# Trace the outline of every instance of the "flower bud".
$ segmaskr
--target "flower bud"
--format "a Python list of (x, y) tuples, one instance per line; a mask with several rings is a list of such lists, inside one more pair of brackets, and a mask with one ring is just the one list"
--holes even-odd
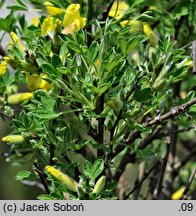
[(59, 181), (63, 183), (70, 191), (77, 192), (77, 189), (78, 183), (67, 175), (56, 169), (50, 166), (46, 166), (45, 168), (47, 172)]
[(141, 23), (143, 24), (143, 31), (146, 36), (149, 37), (152, 31), (150, 24), (146, 22)]
[(0, 78), (3, 77), (6, 72), (7, 68), (7, 63), (8, 62), (4, 61), (0, 64)]
[(174, 200), (179, 200), (181, 197), (185, 189), (185, 187), (183, 186), (179, 188), (176, 192), (172, 194), (171, 199)]
[(28, 73), (26, 73), (27, 85), (28, 89), (31, 90), (42, 89), (47, 90), (51, 89), (51, 84), (45, 80), (43, 79), (48, 77), (47, 76), (47, 75), (42, 74), (38, 75), (32, 75)]
[(8, 100), (7, 98), (8, 104), (15, 105), (23, 103), (25, 101), (27, 101), (31, 99), (34, 95), (34, 94), (30, 92), (25, 92), (27, 93), (19, 93), (8, 96)]
[(101, 176), (98, 181), (97, 181), (93, 190), (93, 194), (94, 193), (98, 195), (101, 193), (105, 185), (106, 181), (106, 176)]
[(21, 135), (9, 135), (4, 137), (3, 136), (2, 141), (12, 143), (20, 143), (24, 141), (25, 140), (23, 136)]

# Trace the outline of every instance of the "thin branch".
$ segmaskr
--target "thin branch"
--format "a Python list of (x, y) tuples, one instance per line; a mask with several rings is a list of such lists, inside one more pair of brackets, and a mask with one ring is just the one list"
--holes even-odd
[(140, 182), (125, 196), (125, 199), (128, 199), (131, 194), (137, 189), (141, 187), (142, 184), (148, 177), (158, 164), (158, 162), (156, 162), (148, 172), (144, 174), (144, 176)]
[(89, 24), (87, 27), (87, 43), (88, 47), (91, 45), (92, 41), (92, 24), (91, 24), (93, 16), (93, 0), (88, 0), (88, 15), (87, 19)]
[(157, 189), (156, 199), (160, 199), (162, 190), (163, 188), (163, 182), (165, 174), (167, 164), (169, 156), (170, 148), (170, 140), (169, 143), (167, 145), (167, 151), (165, 157), (163, 159), (161, 170), (160, 174), (159, 181)]
[(196, 167), (192, 172), (192, 173), (187, 184), (183, 193), (180, 199), (181, 200), (187, 199), (186, 198), (188, 193), (191, 185), (196, 175)]
[(106, 11), (103, 13), (102, 12), (102, 17), (101, 21), (105, 21), (108, 17), (109, 11), (111, 10), (112, 6), (115, 1), (116, 0), (111, 1), (111, 2), (108, 7)]
[(196, 73), (196, 40), (192, 42), (192, 51), (193, 65), (193, 73)]
[(34, 169), (34, 170), (38, 175), (42, 184), (44, 187), (47, 194), (50, 194), (50, 191), (47, 184), (46, 180), (45, 175), (40, 169), (37, 163), (34, 163), (35, 168)]
[(146, 127), (147, 126), (151, 126), (156, 124), (160, 124), (162, 122), (167, 119), (172, 118), (178, 115), (179, 113), (184, 112), (185, 112), (186, 109), (191, 106), (195, 104), (196, 104), (196, 97), (191, 100), (179, 106), (173, 107), (170, 112), (168, 112), (160, 116), (158, 117), (160, 118), (156, 118), (147, 123)]

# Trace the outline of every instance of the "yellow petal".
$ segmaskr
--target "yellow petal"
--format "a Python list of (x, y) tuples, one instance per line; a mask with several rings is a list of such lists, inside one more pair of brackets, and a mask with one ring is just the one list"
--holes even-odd
[(53, 32), (55, 27), (54, 21), (52, 17), (48, 17), (46, 18), (45, 18), (42, 24), (41, 29), (41, 35), (44, 36), (50, 31)]
[(145, 22), (141, 23), (143, 24), (143, 28), (144, 34), (148, 37), (149, 37), (151, 32), (152, 32), (151, 25), (150, 27), (149, 23)]
[(42, 78), (47, 78), (47, 75), (34, 75), (27, 73), (26, 77), (27, 79), (27, 86), (29, 90), (31, 90), (42, 89), (47, 90), (51, 89), (51, 84), (49, 83), (45, 80)]
[(4, 61), (0, 64), (0, 78), (3, 77), (6, 72), (7, 68), (7, 63), (8, 62)]
[(111, 17), (113, 17), (117, 19), (123, 18), (122, 17), (128, 9), (129, 7), (126, 3), (125, 1), (120, 1), (118, 4), (118, 1), (115, 1), (112, 6), (110, 10), (108, 15)]
[(80, 5), (78, 4), (71, 4), (67, 9), (64, 17), (63, 24), (64, 28), (63, 33), (72, 33), (77, 31), (82, 28), (86, 25), (86, 18), (80, 16)]
[(47, 11), (50, 15), (54, 15), (55, 16), (60, 15), (65, 12), (65, 10), (54, 6), (51, 2), (47, 1), (43, 4), (46, 6)]
[(39, 24), (39, 19), (36, 17), (35, 17), (31, 19), (32, 24), (37, 27)]
[(185, 189), (185, 187), (183, 186), (179, 188), (176, 192), (172, 194), (171, 199), (174, 200), (179, 200), (181, 197)]
[(22, 43), (21, 39), (13, 32), (10, 32), (10, 35), (14, 44), (16, 44), (21, 51), (24, 52), (26, 50), (26, 46)]

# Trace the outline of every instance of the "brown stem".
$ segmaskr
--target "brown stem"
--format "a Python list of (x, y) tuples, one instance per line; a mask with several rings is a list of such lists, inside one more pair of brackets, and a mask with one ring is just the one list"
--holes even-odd
[(161, 170), (160, 174), (159, 181), (157, 189), (156, 199), (160, 199), (162, 190), (163, 188), (163, 182), (165, 174), (167, 164), (169, 156), (170, 148), (170, 140), (169, 143), (167, 145), (167, 151), (165, 157), (163, 159)]
[(187, 199), (186, 198), (188, 193), (191, 185), (195, 177), (196, 173), (196, 167), (192, 172), (192, 173), (187, 184), (183, 193), (180, 199), (181, 200)]
[(149, 122), (148, 122), (146, 126), (151, 126), (157, 124), (159, 124), (165, 120), (170, 119), (168, 118), (172, 118), (178, 115), (179, 113), (184, 112), (185, 112), (186, 109), (191, 106), (195, 104), (196, 104), (196, 97), (191, 100), (183, 104), (172, 108), (171, 111), (166, 113), (162, 115), (157, 119), (154, 119)]

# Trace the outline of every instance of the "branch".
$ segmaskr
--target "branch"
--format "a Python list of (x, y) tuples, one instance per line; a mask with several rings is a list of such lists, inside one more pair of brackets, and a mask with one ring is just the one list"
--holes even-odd
[(196, 173), (196, 167), (192, 172), (192, 173), (187, 184), (185, 189), (180, 199), (181, 200), (182, 200), (186, 199), (187, 195), (187, 194), (189, 191), (191, 185), (195, 177)]
[(89, 24), (87, 27), (87, 43), (88, 47), (91, 45), (92, 41), (92, 26), (91, 22), (93, 17), (93, 0), (88, 0), (88, 15), (87, 20)]
[(50, 191), (47, 184), (46, 180), (45, 175), (40, 169), (38, 164), (36, 163), (34, 163), (35, 168), (34, 169), (34, 170), (38, 175), (42, 184), (44, 187), (47, 194), (50, 194)]
[(193, 73), (196, 73), (196, 40), (192, 42), (192, 51), (193, 65)]
[(159, 180), (158, 186), (157, 190), (156, 199), (160, 199), (161, 194), (163, 187), (163, 182), (165, 173), (168, 160), (169, 156), (170, 148), (170, 140), (169, 143), (167, 145), (167, 151), (165, 157), (163, 159), (161, 170)]
[(157, 118), (155, 116), (155, 119), (154, 119), (149, 122), (148, 122), (146, 126), (150, 126), (161, 123), (163, 121), (167, 119), (172, 118), (178, 115), (179, 113), (184, 112), (185, 112), (186, 109), (191, 106), (195, 104), (196, 104), (196, 97), (191, 100), (179, 106), (173, 107), (170, 112), (168, 112), (162, 115)]

